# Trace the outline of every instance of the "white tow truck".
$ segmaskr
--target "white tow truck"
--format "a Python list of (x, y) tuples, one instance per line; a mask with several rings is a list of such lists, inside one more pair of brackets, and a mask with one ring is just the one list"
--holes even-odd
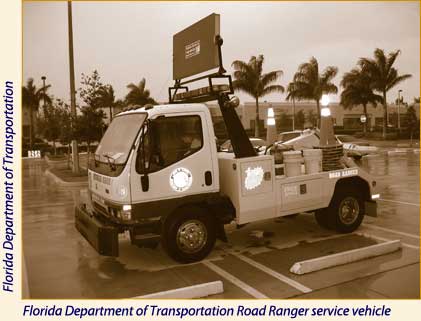
[[(234, 221), (240, 226), (249, 223), (304, 212), (315, 212), (316, 220), (321, 226), (341, 232), (351, 232), (358, 228), (365, 215), (376, 216), (376, 183), (370, 175), (360, 168), (344, 164), (340, 169), (290, 177), (276, 174), (274, 155), (258, 155), (249, 140), (235, 109), (239, 102), (236, 97), (230, 97), (232, 90), (231, 77), (223, 74), (222, 61), (220, 57), (220, 72), (208, 76), (210, 87), (177, 93), (183, 83), (179, 82), (170, 90), (170, 104), (142, 107), (122, 112), (115, 117), (100, 142), (88, 170), (90, 204), (80, 204), (75, 211), (75, 224), (78, 230), (101, 255), (115, 256), (119, 254), (118, 234), (129, 231), (132, 244), (140, 246), (156, 245), (160, 240), (163, 247), (172, 258), (183, 263), (198, 261), (206, 257), (211, 251), (217, 238), (227, 242), (223, 226)], [(209, 108), (201, 102), (210, 100), (218, 100), (234, 153), (222, 153), (217, 151), (216, 140)], [(228, 79), (230, 85), (212, 85), (214, 78)], [(220, 52), (221, 40), (218, 46)]]

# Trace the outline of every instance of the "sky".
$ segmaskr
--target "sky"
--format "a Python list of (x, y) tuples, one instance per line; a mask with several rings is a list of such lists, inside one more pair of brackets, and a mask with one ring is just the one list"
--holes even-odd
[[(89, 74), (97, 69), (103, 83), (113, 85), (117, 98), (125, 98), (128, 83), (137, 83), (144, 77), (152, 96), (159, 101), (168, 101), (168, 87), (172, 85), (172, 35), (212, 13), (221, 14), (221, 34), (224, 40), (223, 49), (224, 67), (231, 73), (231, 62), (237, 59), (247, 61), (254, 55), (264, 54), (264, 72), (282, 69), (283, 75), (277, 82), (286, 88), (300, 64), (307, 61), (313, 56), (318, 60), (321, 70), (330, 65), (339, 67), (339, 72), (333, 82), (339, 87), (343, 74), (354, 67), (360, 57), (372, 57), (375, 48), (384, 49), (387, 53), (400, 48), (401, 52), (395, 64), (400, 74), (412, 73), (412, 77), (388, 92), (389, 101), (396, 99), (400, 88), (406, 101), (412, 102), (413, 97), (420, 97), (420, 13), (419, 2), (268, 2), (139, 2), (73, 2), (73, 23), (76, 87), (80, 87), (81, 73)], [(23, 2), (23, 80), (33, 77), (38, 87), (42, 86), (41, 76), (47, 76), (47, 83), (51, 85), (50, 93), (66, 101), (70, 100), (67, 15), (67, 2)], [(285, 100), (286, 94), (271, 94), (261, 99), (274, 102)], [(239, 94), (241, 102), (253, 101), (249, 95)], [(339, 94), (330, 96), (332, 101), (339, 101)]]

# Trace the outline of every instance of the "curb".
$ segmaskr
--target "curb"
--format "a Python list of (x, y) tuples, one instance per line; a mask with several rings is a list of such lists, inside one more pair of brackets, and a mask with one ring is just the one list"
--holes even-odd
[(21, 157), (22, 163), (23, 165), (23, 163), (27, 163), (31, 162), (40, 163), (45, 162), (45, 159), (41, 158), (35, 158), (25, 157)]
[(361, 260), (394, 252), (401, 248), (401, 240), (394, 240), (392, 241), (386, 242), (348, 251), (338, 253), (304, 261), (294, 263), (290, 270), (291, 273), (300, 275), (324, 269), (355, 262)]
[(142, 296), (134, 297), (141, 299), (190, 299), (201, 298), (206, 297), (211, 295), (223, 293), (223, 285), (222, 281), (215, 281), (213, 282), (205, 283), (177, 289), (154, 293)]
[(57, 176), (48, 169), (46, 169), (45, 174), (48, 177), (52, 178), (56, 184), (66, 187), (87, 187), (88, 185), (88, 181), (84, 182), (67, 182), (63, 180)]

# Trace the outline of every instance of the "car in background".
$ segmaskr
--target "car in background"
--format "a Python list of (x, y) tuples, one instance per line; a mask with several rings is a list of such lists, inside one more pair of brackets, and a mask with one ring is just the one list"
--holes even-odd
[[(350, 135), (335, 135), (336, 138), (339, 144), (342, 144), (346, 155), (354, 158), (359, 159), (364, 156), (371, 154), (375, 154), (379, 152), (378, 148), (374, 146), (370, 146), (368, 142), (354, 137)], [(297, 136), (287, 141), (277, 142), (277, 144), (281, 143), (283, 145), (292, 147), (295, 150), (311, 149), (315, 146), (318, 146), (320, 141), (319, 130), (315, 129), (316, 130), (308, 130), (304, 131), (300, 136)]]
[[(267, 145), (265, 140), (258, 138), (250, 138), (250, 141), (252, 144), (257, 153), (261, 153), (265, 151)], [(221, 145), (219, 150), (222, 152), (227, 152), (232, 153), (233, 151), (232, 145), (230, 140), (227, 140)]]
[(282, 143), (288, 141), (306, 134), (309, 130), (295, 130), (293, 131), (283, 132), (278, 134), (277, 141), (278, 143)]
[(342, 144), (345, 151), (349, 156), (356, 158), (360, 158), (366, 155), (375, 154), (379, 152), (379, 148), (375, 146), (370, 146), (369, 142), (355, 137), (350, 135), (335, 135), (338, 142)]

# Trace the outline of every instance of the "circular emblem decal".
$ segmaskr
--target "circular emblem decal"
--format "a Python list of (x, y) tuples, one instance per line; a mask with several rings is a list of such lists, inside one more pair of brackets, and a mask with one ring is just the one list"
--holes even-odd
[(252, 168), (248, 167), (245, 172), (246, 174), (244, 185), (247, 190), (252, 190), (256, 188), (261, 185), (262, 182), (264, 177), (264, 172), (263, 168), (259, 166), (259, 167)]
[(182, 192), (187, 190), (191, 187), (192, 183), (192, 175), (190, 171), (188, 169), (180, 167), (181, 168), (177, 168), (171, 173), (170, 178), (170, 185), (174, 191), (178, 192)]

